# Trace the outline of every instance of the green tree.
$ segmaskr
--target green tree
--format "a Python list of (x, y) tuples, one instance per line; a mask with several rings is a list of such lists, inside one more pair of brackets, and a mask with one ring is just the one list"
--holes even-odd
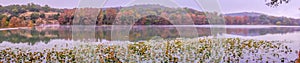
[(32, 13), (30, 17), (31, 17), (31, 20), (34, 20), (39, 18), (40, 17), (39, 13)]
[(260, 17), (259, 15), (260, 21), (258, 21), (262, 23), (260, 24), (270, 24), (270, 20), (269, 20), (267, 15), (261, 15)]
[(49, 12), (51, 9), (48, 5), (44, 5), (46, 6), (42, 7), (42, 10), (46, 11), (44, 12)]
[(59, 13), (54, 15), (53, 14), (53, 18), (56, 20), (58, 20), (60, 15)]
[(40, 10), (40, 6), (32, 3), (30, 3), (26, 6), (28, 6), (29, 11), (35, 12), (39, 12)]
[(5, 17), (7, 16), (5, 15), (0, 15), (0, 19), (4, 18)]
[(45, 14), (43, 12), (40, 16), (40, 18), (45, 18)]

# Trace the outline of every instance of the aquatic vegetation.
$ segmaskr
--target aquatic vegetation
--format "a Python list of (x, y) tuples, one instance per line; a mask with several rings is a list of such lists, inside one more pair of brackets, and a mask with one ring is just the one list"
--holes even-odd
[[(143, 42), (136, 42), (132, 43), (132, 42), (124, 44), (116, 44), (114, 45), (101, 43), (96, 45), (94, 44), (86, 44), (70, 48), (66, 48), (60, 49), (52, 48), (41, 51), (31, 51), (23, 49), (15, 48), (10, 48), (4, 49), (0, 51), (0, 62), (33, 62), (60, 62), (64, 63), (71, 62), (97, 62), (104, 63), (102, 62), (111, 63), (116, 63), (129, 62), (129, 63), (146, 62), (189, 62), (239, 62), (293, 62), (294, 59), (288, 59), (287, 55), (298, 56), (298, 52), (280, 43), (274, 41), (252, 40), (248, 40), (237, 38), (224, 38), (220, 39), (210, 38), (202, 38), (198, 39), (185, 39), (167, 40), (161, 41), (151, 40)], [(218, 44), (222, 45), (217, 48)]]

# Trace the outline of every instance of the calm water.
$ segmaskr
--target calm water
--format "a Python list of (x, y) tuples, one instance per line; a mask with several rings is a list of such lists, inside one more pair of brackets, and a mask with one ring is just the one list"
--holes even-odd
[[(221, 29), (222, 33), (218, 33), (219, 36), (232, 37), (236, 37), (249, 39), (268, 40), (272, 40), (287, 41), (291, 42), (300, 43), (300, 39), (298, 39), (298, 36), (300, 36), (300, 27), (296, 26), (275, 26), (253, 25), (229, 25), (225, 26), (217, 25), (207, 25), (191, 26), (187, 25), (187, 26), (183, 25), (177, 26), (170, 26), (166, 25), (168, 26), (132, 26), (134, 27), (126, 26), (114, 26), (116, 27), (109, 26), (105, 26), (89, 27), (89, 26), (82, 28), (78, 27), (66, 26), (46, 26), (42, 27), (26, 28), (27, 27), (19, 28), (8, 28), (0, 29), (0, 43), (7, 42), (16, 44), (21, 43), (27, 43), (31, 45), (33, 45), (40, 42), (44, 43), (48, 43), (52, 42), (56, 40), (64, 40), (69, 41), (85, 39), (87, 38), (81, 38), (73, 35), (80, 34), (84, 34), (79, 36), (88, 36), (88, 40), (90, 38), (92, 38), (96, 40), (91, 42), (103, 42), (112, 41), (114, 40), (112, 36), (114, 32), (113, 33), (112, 28), (114, 28), (113, 30), (121, 31), (118, 29), (122, 29), (121, 32), (125, 32), (124, 29), (129, 31), (128, 32), (128, 36), (126, 36), (129, 41), (134, 42), (140, 41), (143, 40), (149, 40), (157, 38), (157, 37), (165, 39), (171, 39), (178, 38), (183, 37), (181, 38), (186, 38), (186, 37), (179, 34), (186, 34), (183, 31), (191, 33), (194, 33), (192, 37), (208, 37), (212, 36), (213, 32), (212, 29)], [(192, 32), (191, 29), (195, 29)], [(89, 35), (83, 35), (85, 34), (91, 34)], [(179, 30), (181, 29), (182, 31)], [(80, 32), (82, 33), (77, 33)]]
[[(219, 29), (223, 32), (218, 32), (217, 36), (221, 36), (227, 38), (233, 38), (250, 39), (259, 40), (276, 41), (283, 44), (287, 46), (293, 50), (300, 50), (300, 27), (296, 26), (274, 26), (252, 25), (227, 25), (229, 26), (213, 25), (186, 26), (183, 25), (179, 26), (132, 26), (134, 27), (126, 26), (114, 26), (116, 27), (108, 26), (87, 27), (79, 28), (75, 28), (71, 26), (49, 26), (29, 28), (12, 28), (0, 29), (0, 49), (9, 48), (22, 48), (36, 50), (46, 49), (55, 46), (59, 45), (64, 46), (65, 43), (69, 45), (64, 47), (71, 47), (70, 45), (75, 45), (89, 43), (97, 44), (98, 43), (109, 43), (115, 41), (123, 41), (121, 40), (115, 40), (111, 32), (114, 30), (123, 29), (118, 31), (129, 30), (127, 36), (121, 36), (120, 35), (121, 39), (126, 38), (125, 42), (134, 42), (150, 40), (162, 39), (169, 40), (181, 38), (187, 38), (208, 37), (206, 38), (213, 37), (214, 32), (213, 29)], [(291, 54), (286, 54), (286, 58), (292, 60), (297, 58), (296, 53)], [(181, 35), (183, 34), (189, 34), (194, 35), (191, 37), (186, 37)], [(187, 31), (181, 31), (185, 29)]]

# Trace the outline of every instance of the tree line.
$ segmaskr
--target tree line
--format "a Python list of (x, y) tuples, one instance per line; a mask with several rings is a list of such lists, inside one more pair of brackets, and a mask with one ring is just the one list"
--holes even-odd
[[(79, 11), (87, 11), (89, 12), (84, 12), (85, 14), (79, 12), (78, 11), (76, 15), (81, 15), (80, 17), (76, 17), (82, 21), (84, 21), (79, 23), (85, 23), (96, 22), (97, 25), (111, 25), (118, 24), (129, 25), (133, 20), (135, 25), (172, 25), (172, 23), (179, 23), (183, 24), (189, 22), (187, 20), (191, 19), (194, 24), (197, 25), (205, 25), (210, 24), (210, 19), (214, 19), (216, 17), (210, 17), (206, 15), (210, 14), (208, 15), (214, 15), (218, 17), (223, 17), (219, 19), (216, 18), (217, 21), (224, 21), (226, 25), (300, 25), (300, 19), (290, 18), (286, 17), (268, 16), (270, 15), (261, 14), (257, 16), (250, 16), (246, 15), (236, 16), (229, 16), (213, 12), (203, 12), (196, 10), (188, 8), (167, 8), (160, 6), (159, 6), (155, 8), (148, 9), (150, 8), (140, 8), (137, 6), (131, 6), (133, 7), (129, 7), (122, 9), (122, 7), (110, 8), (101, 9), (98, 15), (97, 20), (90, 19), (88, 18), (94, 17), (91, 15), (87, 13), (98, 13), (96, 12), (90, 12), (90, 10), (96, 10), (94, 9), (82, 9)], [(65, 16), (61, 16), (62, 20), (59, 20), (61, 25), (68, 25), (72, 24), (72, 18), (74, 18), (74, 14), (76, 9), (71, 9), (73, 10), (68, 10), (64, 12)], [(139, 12), (151, 13), (148, 15), (144, 16), (143, 14), (139, 14)], [(138, 10), (132, 9), (130, 8), (139, 8)], [(169, 20), (173, 20), (172, 22)], [(128, 10), (123, 10), (126, 9)], [(91, 23), (94, 24), (96, 23)]]
[[(298, 19), (283, 17), (269, 16), (264, 14), (257, 16), (246, 16), (248, 15), (240, 16), (228, 16), (221, 14), (213, 12), (203, 12), (196, 10), (188, 8), (171, 8), (165, 7), (158, 5), (139, 5), (127, 7), (100, 8), (85, 8), (63, 9), (57, 9), (49, 7), (48, 5), (42, 6), (30, 3), (26, 5), (18, 5), (0, 6), (0, 11), (1, 15), (0, 16), (1, 22), (0, 24), (2, 28), (7, 27), (22, 27), (39, 25), (48, 24), (57, 24), (64, 25), (83, 24), (104, 25), (108, 25), (121, 24), (126, 25), (134, 23), (134, 25), (173, 25), (174, 23), (178, 24), (183, 24), (192, 23), (196, 25), (205, 25), (210, 24), (210, 19), (214, 19), (221, 22), (224, 21), (228, 25), (300, 25), (300, 20)], [(214, 15), (215, 17), (208, 16), (209, 15)], [(215, 18), (218, 17), (222, 17), (225, 19), (219, 18)], [(142, 14), (146, 12), (148, 14)]]

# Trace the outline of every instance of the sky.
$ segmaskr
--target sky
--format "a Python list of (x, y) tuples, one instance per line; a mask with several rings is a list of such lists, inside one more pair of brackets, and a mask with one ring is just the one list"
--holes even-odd
[[(145, 1), (139, 0), (107, 0), (106, 3), (102, 3), (106, 0), (0, 0), (0, 5), (7, 6), (5, 5), (20, 4), (35, 3), (41, 5), (49, 5), (50, 7), (59, 8), (78, 8), (86, 6), (92, 6), (114, 7), (125, 6), (136, 5), (136, 3), (143, 4), (147, 3), (154, 4), (161, 4), (165, 6), (170, 6), (187, 7), (192, 8), (198, 10), (203, 10), (203, 7), (199, 6), (195, 0), (143, 0)], [(221, 13), (225, 14), (228, 13), (247, 12), (256, 12), (263, 13), (269, 15), (278, 16), (282, 16), (294, 18), (300, 18), (300, 3), (299, 5), (300, 0), (290, 0), (292, 1), (286, 4), (283, 4), (277, 7), (270, 7), (265, 5), (265, 0), (218, 0), (218, 4), (220, 7)], [(100, 5), (99, 3), (103, 4), (105, 5)], [(89, 1), (94, 1), (92, 2), (87, 2)]]

